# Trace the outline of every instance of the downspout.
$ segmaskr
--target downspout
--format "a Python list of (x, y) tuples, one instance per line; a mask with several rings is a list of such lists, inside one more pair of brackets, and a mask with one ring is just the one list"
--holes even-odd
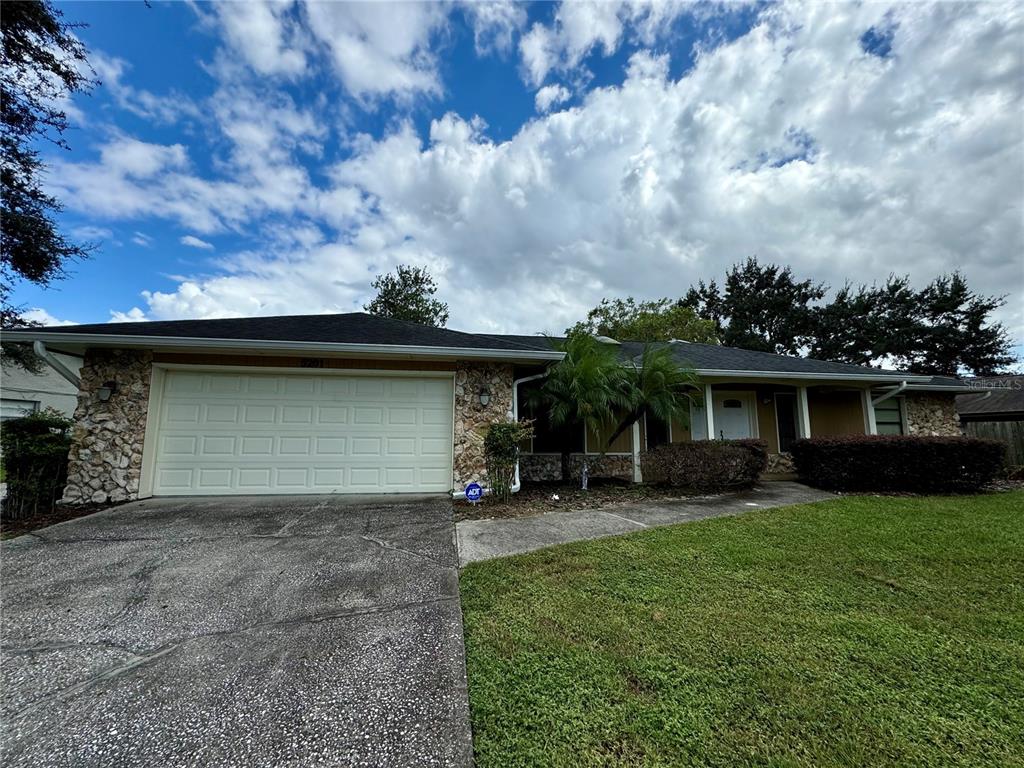
[(81, 381), (79, 377), (59, 360), (50, 353), (43, 342), (38, 340), (33, 343), (33, 349), (34, 353), (51, 367), (78, 390), (81, 385)]
[[(521, 378), (513, 381), (512, 396), (512, 422), (518, 422), (518, 388), (520, 384), (546, 377), (549, 373), (545, 372)], [(514, 475), (514, 481), (510, 491), (516, 494), (521, 488), (519, 459), (517, 458)]]
[[(512, 423), (518, 421), (519, 402), (518, 393), (518, 388), (520, 384), (546, 377), (548, 375), (546, 371), (542, 373), (520, 378), (513, 381), (512, 388), (512, 409), (510, 414)], [(510, 489), (512, 493), (517, 493), (521, 487), (519, 462), (517, 458), (515, 468), (513, 484)], [(455, 499), (465, 499), (465, 491), (453, 491), (451, 496)], [(485, 487), (484, 494), (490, 494), (490, 489)]]
[(872, 406), (876, 406), (881, 403), (900, 393), (906, 389), (908, 385), (908, 381), (902, 381), (898, 386), (888, 391), (871, 401)]

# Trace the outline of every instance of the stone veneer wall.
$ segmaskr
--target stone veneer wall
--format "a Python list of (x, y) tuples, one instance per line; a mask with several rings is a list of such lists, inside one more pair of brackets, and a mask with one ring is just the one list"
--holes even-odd
[(930, 436), (958, 436), (962, 434), (959, 418), (956, 411), (954, 395), (909, 392), (905, 395), (904, 403), (907, 431), (909, 435)]
[[(487, 427), (492, 423), (507, 420), (512, 412), (512, 392), (513, 370), (510, 364), (471, 363), (458, 363), (455, 374), (453, 471), (453, 488), (460, 491), (470, 481), (485, 484), (486, 468), (483, 446), (483, 442)], [(487, 406), (481, 405), (479, 395), (482, 388), (490, 391), (490, 400)]]
[(787, 452), (781, 453), (768, 453), (768, 462), (764, 474), (768, 475), (779, 474), (787, 474), (794, 473), (796, 470), (791, 454)]
[[(152, 367), (152, 353), (147, 351), (123, 350), (88, 350), (80, 373), (81, 382), (69, 456), (68, 482), (64, 491), (63, 502), (70, 504), (117, 502), (138, 498)], [(100, 402), (96, 392), (107, 381), (115, 381), (118, 387), (108, 402)]]
[[(522, 454), (520, 458), (520, 476), (522, 481), (552, 481), (561, 479), (561, 456), (556, 454)], [(606, 455), (602, 458), (592, 454), (588, 459), (590, 477), (612, 477), (631, 481), (633, 476), (632, 455)], [(583, 460), (583, 454), (575, 453), (570, 456), (570, 474), (573, 479), (580, 479)]]

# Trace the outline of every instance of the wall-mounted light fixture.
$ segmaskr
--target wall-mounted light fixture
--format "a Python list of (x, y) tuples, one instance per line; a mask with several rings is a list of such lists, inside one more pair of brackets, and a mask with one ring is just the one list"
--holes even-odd
[(489, 390), (485, 387), (480, 390), (479, 395), (479, 401), (481, 405), (485, 407), (489, 404), (491, 397)]
[(102, 402), (106, 402), (110, 400), (111, 396), (117, 391), (117, 383), (114, 381), (106, 381), (97, 391), (98, 399)]

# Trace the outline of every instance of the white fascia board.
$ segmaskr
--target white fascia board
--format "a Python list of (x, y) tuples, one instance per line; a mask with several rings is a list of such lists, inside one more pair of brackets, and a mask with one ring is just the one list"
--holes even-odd
[(703, 369), (697, 368), (694, 373), (703, 377), (714, 377), (738, 379), (751, 378), (810, 380), (843, 381), (853, 381), (883, 383), (897, 385), (902, 381), (929, 381), (931, 376), (909, 376), (901, 374), (889, 374), (885, 375), (873, 374), (819, 373), (756, 371), (712, 369)]
[(364, 355), (387, 357), (433, 357), (469, 359), (539, 361), (554, 361), (562, 359), (564, 353), (552, 350), (514, 350), (404, 345), (229, 339), (103, 334), (90, 334), (37, 331), (28, 329), (3, 332), (3, 340), (10, 342), (42, 342), (68, 344), (73, 346), (160, 349), (176, 348), (190, 350), (226, 350)]
[(983, 393), (993, 391), (1006, 391), (1005, 387), (958, 386), (940, 385), (909, 384), (903, 391), (913, 391), (944, 392), (952, 394), (960, 394)]

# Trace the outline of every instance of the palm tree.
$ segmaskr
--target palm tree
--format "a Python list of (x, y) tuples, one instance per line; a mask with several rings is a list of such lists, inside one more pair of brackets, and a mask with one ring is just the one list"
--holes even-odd
[(638, 361), (634, 360), (622, 367), (621, 383), (624, 389), (620, 401), (625, 403), (626, 412), (619, 417), (618, 425), (606, 443), (611, 445), (617, 437), (646, 415), (650, 415), (667, 424), (674, 421), (688, 425), (691, 400), (695, 401), (694, 390), (699, 391), (699, 378), (692, 369), (682, 366), (674, 359), (671, 348), (667, 346), (646, 344)]
[[(626, 370), (620, 363), (614, 346), (602, 343), (587, 334), (572, 334), (564, 341), (554, 345), (566, 354), (563, 359), (551, 367), (542, 385), (528, 394), (528, 401), (532, 407), (545, 407), (550, 425), (556, 429), (582, 425), (588, 432), (598, 432), (603, 426), (614, 422), (617, 412), (631, 403), (627, 396), (628, 390), (624, 380)], [(570, 475), (570, 458), (572, 450), (572, 432), (563, 428), (564, 437), (560, 451), (563, 482), (568, 482)]]

